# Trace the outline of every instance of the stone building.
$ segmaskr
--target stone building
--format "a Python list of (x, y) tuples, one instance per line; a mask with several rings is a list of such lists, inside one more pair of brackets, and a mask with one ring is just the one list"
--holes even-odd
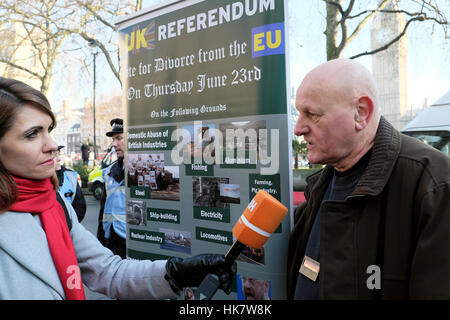
[[(96, 99), (95, 116), (96, 137), (95, 137), (97, 149), (97, 155), (106, 152), (112, 141), (105, 133), (111, 130), (110, 120), (114, 118), (124, 118), (125, 113), (122, 108), (121, 100), (121, 96), (112, 96), (108, 98)], [(81, 129), (81, 137), (82, 141), (89, 140), (91, 144), (93, 144), (94, 138), (93, 129), (94, 125), (93, 116), (93, 106), (90, 99), (86, 99), (83, 110), (83, 113)], [(93, 147), (91, 147), (91, 151), (94, 152)]]
[[(399, 130), (407, 121), (404, 117), (408, 114), (407, 69), (408, 39), (406, 33), (401, 39), (393, 44), (387, 49), (372, 55), (372, 71), (379, 91), (380, 103), (383, 115)], [(402, 15), (395, 13), (377, 13), (374, 17), (371, 30), (371, 46), (372, 50), (381, 47), (389, 42), (395, 37), (401, 33), (405, 25), (405, 20)], [(398, 10), (397, 0), (393, 0), (385, 8), (385, 10)]]
[[(9, 61), (26, 69), (31, 70), (39, 74), (43, 73), (42, 65), (39, 62), (39, 53), (29, 40), (26, 40), (27, 32), (19, 22), (10, 22), (0, 26), (0, 37), (8, 40), (0, 42), (0, 56)], [(0, 76), (15, 79), (23, 82), (39, 90), (41, 85), (41, 81), (27, 72), (11, 66), (5, 63), (0, 62)]]

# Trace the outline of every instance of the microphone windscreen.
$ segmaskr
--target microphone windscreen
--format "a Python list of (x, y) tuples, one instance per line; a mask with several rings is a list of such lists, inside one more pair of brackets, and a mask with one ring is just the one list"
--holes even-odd
[(288, 211), (288, 209), (276, 199), (265, 191), (260, 189), (258, 192), (246, 208), (233, 229), (233, 234), (237, 241), (250, 247), (257, 249), (262, 248), (265, 243), (269, 238), (271, 234), (276, 230)]

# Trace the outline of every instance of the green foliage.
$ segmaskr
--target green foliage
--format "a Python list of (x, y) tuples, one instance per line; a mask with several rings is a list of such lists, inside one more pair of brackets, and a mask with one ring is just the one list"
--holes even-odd
[(299, 142), (295, 137), (294, 139), (293, 137), (292, 142), (293, 153), (301, 155), (303, 157), (305, 157), (306, 156), (308, 151), (307, 148), (307, 144), (305, 141)]
[(85, 188), (87, 187), (89, 173), (93, 170), (92, 168), (85, 165), (84, 165), (82, 161), (77, 161), (72, 167), (73, 170), (77, 172), (80, 176), (82, 181), (82, 187)]
[(305, 141), (299, 142), (296, 137), (293, 137), (292, 142), (292, 147), (293, 153), (295, 156), (295, 166), (296, 170), (298, 167), (298, 158), (299, 154), (302, 158), (306, 158), (306, 156), (308, 151), (307, 148), (307, 144)]

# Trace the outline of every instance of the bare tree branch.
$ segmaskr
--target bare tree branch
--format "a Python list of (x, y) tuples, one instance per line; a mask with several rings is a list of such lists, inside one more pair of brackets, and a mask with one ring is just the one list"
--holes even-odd
[(345, 14), (344, 13), (344, 11), (340, 3), (335, 1), (329, 0), (322, 0), (328, 4), (335, 6), (338, 10), (341, 15)]
[(90, 36), (86, 33), (82, 31), (78, 34), (84, 39), (88, 42), (96, 41), (97, 42), (97, 45), (103, 53), (106, 59), (109, 66), (110, 66), (111, 70), (115, 76), (118, 80), (121, 85), (122, 83), (120, 77), (120, 71), (116, 69), (110, 55), (108, 50), (106, 48), (102, 43), (97, 41), (96, 40), (96, 39)]
[(424, 19), (422, 16), (418, 16), (408, 20), (403, 29), (401, 33), (395, 37), (390, 41), (384, 45), (376, 49), (371, 51), (367, 51), (350, 57), (350, 59), (355, 59), (362, 56), (375, 54), (375, 53), (388, 49), (391, 45), (395, 43), (405, 35), (408, 27), (413, 21), (424, 21)]
[(39, 79), (43, 79), (42, 78), (39, 74), (21, 66), (12, 62), (11, 61), (0, 57), (0, 62), (2, 62), (11, 66), (15, 68), (26, 72), (35, 77)]
[[(447, 35), (448, 22), (445, 16), (433, 0), (411, 0), (407, 5), (408, 10), (396, 6), (388, 7), (393, 2), (390, 0), (384, 0), (378, 3), (376, 9), (366, 9), (359, 12), (355, 12), (355, 1), (351, 0), (347, 2), (347, 6), (345, 9), (342, 5), (343, 0), (321, 0), (326, 4), (327, 12), (327, 25), (325, 33), (326, 37), (327, 57), (328, 60), (338, 58), (349, 43), (353, 41), (367, 23), (372, 19), (375, 14), (387, 14), (404, 15), (410, 17), (407, 24), (402, 32), (397, 35), (388, 43), (374, 50), (368, 50), (360, 54), (355, 55), (351, 58), (356, 58), (365, 55), (373, 54), (387, 49), (394, 43), (398, 41), (404, 36), (409, 25), (413, 22), (418, 21), (422, 22), (426, 21), (430, 21), (437, 25), (442, 26), (446, 39)], [(350, 34), (348, 29), (351, 21), (357, 19), (358, 22)], [(340, 30), (340, 40), (337, 39)]]
[[(376, 10), (371, 10), (372, 12), (368, 13), (370, 12), (367, 10), (363, 11), (369, 14), (356, 26), (352, 33), (347, 39), (348, 43), (349, 43), (354, 40), (354, 39), (363, 27), (372, 19), (374, 14), (378, 11), (382, 10), (383, 8), (387, 6), (390, 0), (382, 0), (384, 1), (380, 2)], [(346, 18), (351, 19), (350, 15)]]
[(115, 30), (115, 26), (104, 19), (97, 13), (99, 11), (94, 9), (93, 10), (92, 4), (91, 6), (90, 2), (83, 2), (79, 0), (75, 0), (75, 1), (80, 7), (82, 6), (86, 8), (94, 17), (106, 26), (111, 29)]
[[(113, 21), (120, 15), (131, 13), (142, 6), (142, 0), (98, 0), (94, 1), (82, 0), (42, 0), (38, 1), (20, 0), (0, 0), (0, 7), (0, 36), (6, 39), (12, 38), (4, 36), (12, 26), (17, 26), (21, 30), (20, 37), (18, 32), (12, 34), (14, 42), (0, 42), (0, 52), (1, 62), (6, 65), (5, 69), (16, 69), (27, 73), (41, 81), (41, 89), (45, 93), (48, 88), (52, 78), (54, 68), (59, 56), (76, 50), (86, 52), (88, 42), (95, 40), (111, 71), (120, 83), (120, 66), (118, 54), (118, 43), (114, 40), (117, 36)], [(18, 52), (23, 52), (24, 49), (29, 51), (30, 55), (19, 58)], [(38, 66), (30, 67), (29, 59), (35, 59)], [(81, 45), (78, 40), (82, 41), (85, 45)], [(66, 41), (71, 38), (71, 42)]]

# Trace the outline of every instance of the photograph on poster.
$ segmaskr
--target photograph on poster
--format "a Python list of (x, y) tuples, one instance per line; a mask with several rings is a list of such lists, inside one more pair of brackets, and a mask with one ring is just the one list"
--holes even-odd
[(239, 274), (237, 276), (237, 300), (271, 300), (271, 281), (267, 280), (257, 279)]
[(219, 185), (219, 196), (220, 200), (224, 203), (232, 203), (239, 204), (240, 202), (240, 185), (238, 184), (228, 184), (222, 183), (220, 184)]
[[(183, 153), (185, 161), (189, 159), (188, 163), (194, 163), (194, 159), (203, 159), (205, 156), (215, 158), (215, 145), (214, 147), (215, 135), (214, 131), (215, 125), (213, 124), (206, 124), (199, 122), (199, 124), (194, 123), (194, 125), (184, 126), (182, 127), (184, 135), (183, 141), (188, 142), (184, 146)], [(211, 164), (215, 164), (214, 163), (213, 159), (212, 162)], [(208, 149), (206, 152), (206, 147)]]
[(127, 202), (126, 219), (128, 224), (130, 224), (140, 226), (146, 226), (147, 224), (146, 208), (146, 204), (144, 201), (132, 200), (128, 200)]
[(264, 248), (258, 249), (253, 248), (246, 246), (238, 257), (237, 260), (243, 261), (243, 262), (256, 264), (261, 266), (265, 265), (265, 253)]
[(190, 287), (186, 287), (185, 289), (184, 287), (184, 295), (183, 293), (184, 300), (196, 300), (195, 297), (194, 289)]
[(149, 153), (147, 154), (129, 154), (128, 159), (128, 172), (127, 176), (128, 180), (128, 187), (134, 186), (143, 187), (149, 187), (151, 191), (151, 199), (179, 201), (180, 197), (179, 176), (179, 166), (165, 166), (163, 153)]
[[(252, 120), (250, 121), (238, 121), (219, 124), (219, 129), (223, 137), (224, 151), (224, 164), (255, 164), (257, 159), (255, 158), (261, 156), (266, 157), (267, 153), (267, 138), (261, 135), (263, 131), (260, 132), (261, 129), (266, 129), (266, 120)], [(238, 152), (241, 151), (245, 151), (245, 159), (240, 159)], [(230, 158), (229, 153), (234, 156)]]
[(230, 208), (230, 203), (240, 203), (240, 185), (236, 184), (229, 184), (229, 178), (213, 177), (204, 177), (199, 176), (195, 177), (192, 177), (193, 193), (193, 202), (194, 206), (203, 206), (219, 208)]
[(191, 234), (190, 232), (172, 229), (160, 228), (158, 231), (165, 234), (165, 243), (160, 245), (160, 249), (163, 249), (187, 254), (191, 254)]

